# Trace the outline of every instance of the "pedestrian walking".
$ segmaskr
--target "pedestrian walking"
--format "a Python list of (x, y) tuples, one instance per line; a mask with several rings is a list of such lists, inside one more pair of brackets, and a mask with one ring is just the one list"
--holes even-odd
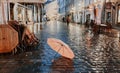
[(90, 25), (91, 28), (93, 28), (94, 24), (95, 26), (94, 20), (91, 20)]
[(89, 26), (89, 22), (90, 21), (86, 20), (85, 25), (86, 28), (90, 27)]
[(69, 25), (70, 19), (68, 14), (67, 19), (67, 25)]
[(95, 34), (99, 34), (100, 32), (100, 26), (98, 25), (97, 24), (94, 19), (92, 23), (90, 24), (92, 24), (93, 22), (92, 29), (94, 33)]
[(106, 21), (107, 29), (108, 32), (111, 32), (112, 26), (110, 22)]
[(63, 16), (62, 21), (65, 22), (65, 17), (64, 18)]

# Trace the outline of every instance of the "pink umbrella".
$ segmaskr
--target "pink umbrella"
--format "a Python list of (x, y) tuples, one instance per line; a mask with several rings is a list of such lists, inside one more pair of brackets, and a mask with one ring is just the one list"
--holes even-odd
[(50, 47), (61, 55), (67, 58), (73, 59), (74, 58), (74, 54), (68, 45), (61, 41), (61, 40), (53, 38), (48, 38), (47, 42)]

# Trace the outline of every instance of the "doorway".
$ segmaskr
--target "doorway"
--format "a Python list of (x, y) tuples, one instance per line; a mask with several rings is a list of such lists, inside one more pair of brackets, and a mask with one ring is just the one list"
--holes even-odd
[(86, 21), (88, 21), (89, 23), (90, 19), (90, 14), (87, 14), (86, 17)]

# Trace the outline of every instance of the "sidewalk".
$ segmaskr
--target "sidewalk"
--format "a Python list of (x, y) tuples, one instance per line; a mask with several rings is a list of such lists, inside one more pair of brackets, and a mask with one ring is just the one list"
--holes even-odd
[(114, 30), (115, 29), (119, 31), (120, 31), (120, 26), (114, 26), (116, 25), (112, 26)]
[[(111, 31), (115, 30), (113, 31), (120, 31), (120, 26), (114, 25), (112, 27), (113, 30)], [(71, 24), (74, 25), (83, 25), (84, 27), (84, 24), (73, 23), (71, 22), (68, 24), (71, 25)], [(66, 24), (68, 23), (60, 21), (59, 22)]]

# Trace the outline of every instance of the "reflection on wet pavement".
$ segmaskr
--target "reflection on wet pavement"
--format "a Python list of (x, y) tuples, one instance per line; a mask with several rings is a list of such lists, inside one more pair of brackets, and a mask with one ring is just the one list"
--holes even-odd
[[(84, 26), (83, 25), (71, 24), (70, 23), (68, 27), (65, 23), (55, 21), (51, 21), (44, 24), (38, 24), (34, 25), (34, 29), (32, 28), (33, 26), (31, 26), (31, 31), (33, 31), (40, 40), (40, 43), (37, 47), (33, 48), (32, 48), (28, 51), (14, 56), (12, 55), (0, 55), (0, 73), (119, 73), (120, 71), (120, 48), (119, 35), (119, 31), (112, 29), (111, 32), (103, 32), (98, 35), (94, 34), (91, 29), (84, 28)], [(61, 70), (56, 67), (59, 63), (57, 65), (57, 62), (60, 62), (64, 63), (64, 61), (59, 60), (60, 54), (57, 54), (57, 56), (55, 56), (56, 52), (49, 47), (47, 43), (47, 38), (55, 38), (59, 39), (68, 44), (71, 48), (75, 55), (75, 57), (72, 62), (66, 63), (64, 65), (69, 64), (67, 65), (71, 65), (68, 71), (61, 68)], [(53, 60), (58, 61), (54, 63)], [(42, 30), (41, 28), (40, 26), (42, 26)], [(73, 62), (73, 66), (72, 64)]]
[(61, 57), (53, 61), (52, 66), (52, 72), (50, 73), (73, 73), (74, 71), (73, 61), (70, 59), (63, 57)]

